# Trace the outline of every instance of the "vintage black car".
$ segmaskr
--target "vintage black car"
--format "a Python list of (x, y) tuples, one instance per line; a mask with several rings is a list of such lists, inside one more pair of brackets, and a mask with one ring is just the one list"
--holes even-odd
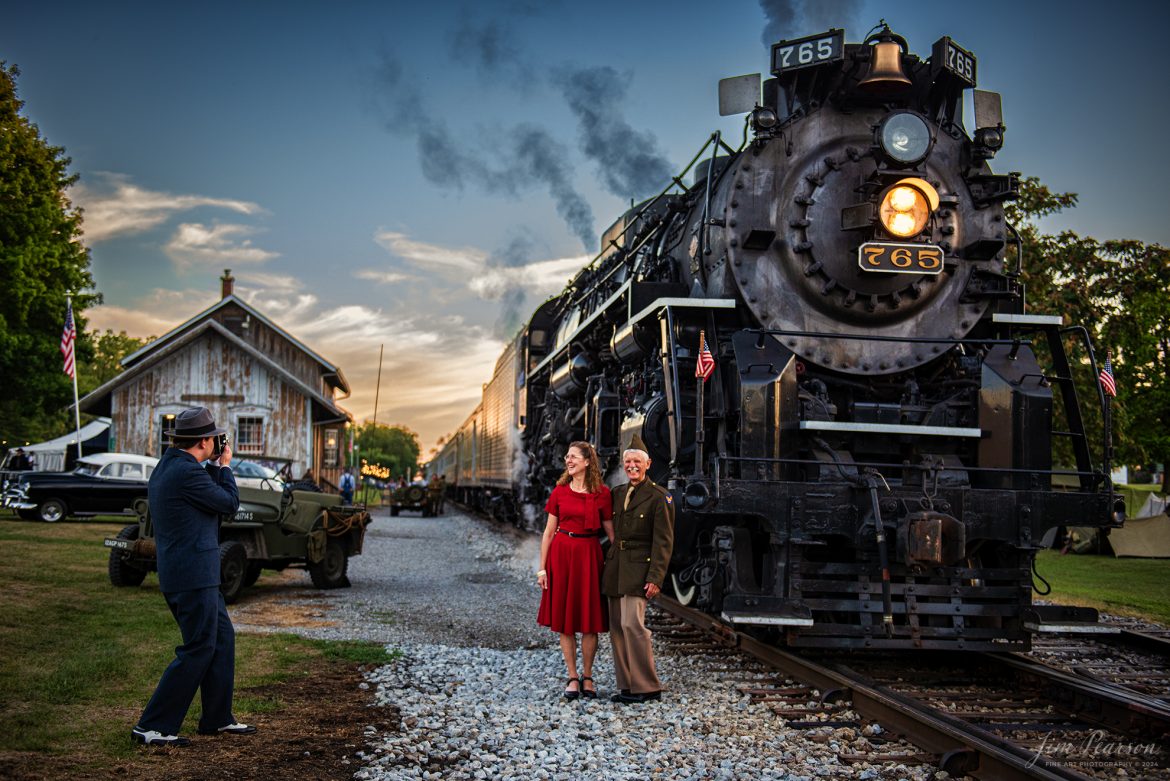
[(146, 498), (148, 480), (159, 459), (152, 457), (119, 453), (101, 453), (80, 458), (73, 472), (21, 472), (10, 482), (3, 495), (3, 506), (15, 509), (23, 519), (56, 522), (70, 516), (115, 515), (133, 515), (135, 500)]

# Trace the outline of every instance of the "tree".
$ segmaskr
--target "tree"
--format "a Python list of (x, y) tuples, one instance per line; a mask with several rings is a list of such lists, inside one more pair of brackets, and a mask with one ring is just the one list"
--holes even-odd
[[(1161, 423), (1170, 419), (1170, 251), (1163, 247), (1130, 240), (1097, 241), (1068, 230), (1057, 235), (1042, 234), (1036, 222), (1039, 218), (1076, 205), (1076, 194), (1053, 193), (1033, 177), (1022, 182), (1020, 200), (1009, 205), (1008, 216), (1020, 230), (1024, 251), (1024, 267), (1029, 310), (1064, 315), (1065, 323), (1084, 325), (1093, 338), (1099, 363), (1108, 350), (1120, 395), (1111, 402), (1113, 437), (1118, 462), (1134, 464), (1155, 461), (1170, 465), (1170, 434)], [(1097, 380), (1086, 361), (1074, 366), (1081, 388), (1093, 387)], [(1170, 474), (1164, 474), (1163, 491), (1170, 491)], [(1100, 429), (1098, 416), (1088, 415), (1090, 423)], [(1092, 397), (1081, 401), (1091, 411)]]
[[(70, 161), (61, 148), (49, 145), (21, 111), (23, 104), (16, 95), (17, 68), (0, 61), (0, 291), (0, 376), (5, 378), (4, 392), (0, 396), (0, 439), (18, 443), (62, 432), (69, 426), (72, 391), (70, 378), (64, 374), (59, 346), (64, 324), (67, 292), (74, 291), (73, 308), (78, 333), (84, 328), (83, 310), (98, 300), (98, 296), (81, 292), (93, 288), (88, 250), (80, 243), (82, 215), (65, 194), (76, 178), (67, 172)], [(83, 364), (90, 359), (88, 342), (80, 339), (76, 345), (77, 363)]]
[(94, 332), (83, 336), (91, 344), (92, 358), (78, 367), (79, 394), (84, 395), (112, 379), (122, 372), (121, 363), (122, 359), (146, 345), (157, 337), (139, 338), (128, 336), (124, 330), (117, 333), (107, 328), (104, 333)]
[(390, 469), (390, 475), (396, 478), (409, 474), (413, 475), (418, 467), (418, 458), (421, 451), (417, 434), (403, 425), (386, 426), (368, 422), (358, 428), (355, 439), (361, 457), (370, 463)]

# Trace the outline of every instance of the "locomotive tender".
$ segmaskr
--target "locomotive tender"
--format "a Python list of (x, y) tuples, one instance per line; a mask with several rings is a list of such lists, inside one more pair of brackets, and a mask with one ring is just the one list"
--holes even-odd
[[(976, 86), (977, 58), (944, 36), (924, 61), (884, 24), (861, 44), (845, 44), (843, 29), (774, 45), (771, 80), (742, 76), (720, 84), (721, 113), (746, 113), (743, 145), (733, 150), (716, 132), (698, 155), (691, 186), (679, 178), (658, 196), (630, 209), (603, 235), (601, 252), (559, 295), (543, 304), (501, 356), (479, 406), (443, 447), (429, 469), (447, 475), (456, 499), (536, 529), (567, 443), (582, 438), (594, 443), (613, 482), (620, 482), (621, 449), (636, 431), (651, 451), (651, 477), (672, 492), (678, 512), (670, 581), (677, 597), (739, 626), (765, 627), (794, 647), (1024, 649), (1046, 613), (1032, 604), (1033, 560), (1046, 531), (1065, 525), (1110, 527), (1120, 519), (1108, 474), (1108, 405), (1099, 388), (1092, 389), (1106, 424), (1104, 443), (1089, 442), (1066, 343), (1079, 334), (1078, 360), (1095, 363), (1086, 331), (1026, 311), (1018, 235), (1006, 221), (1002, 204), (1018, 194), (1018, 175), (993, 175), (988, 165), (1005, 137), (997, 94), (974, 91), (974, 133), (963, 129), (963, 95)], [(1055, 436), (1069, 437), (1076, 467), (1053, 468)], [(696, 359), (704, 339), (716, 362), (709, 380), (696, 376)]]

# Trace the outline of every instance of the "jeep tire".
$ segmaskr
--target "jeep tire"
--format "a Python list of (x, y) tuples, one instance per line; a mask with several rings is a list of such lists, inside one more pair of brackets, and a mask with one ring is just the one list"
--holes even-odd
[(220, 589), (226, 604), (231, 604), (235, 602), (244, 588), (244, 582), (248, 563), (246, 549), (239, 541), (229, 540), (220, 544), (221, 583)]
[[(142, 584), (148, 571), (135, 566), (129, 561), (130, 556), (128, 552), (116, 549), (111, 549), (109, 554), (108, 573), (111, 584), (116, 587), (136, 587)], [(117, 539), (126, 540), (137, 540), (139, 535), (139, 525), (136, 523), (125, 526), (116, 536)]]
[(323, 558), (320, 562), (308, 564), (308, 569), (313, 585), (320, 589), (332, 589), (346, 587), (351, 585), (347, 577), (348, 561), (347, 551), (342, 543), (336, 539), (330, 538), (327, 542)]

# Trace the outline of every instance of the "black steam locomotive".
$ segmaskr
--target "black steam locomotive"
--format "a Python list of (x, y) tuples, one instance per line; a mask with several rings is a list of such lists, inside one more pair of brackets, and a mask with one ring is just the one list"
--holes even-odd
[[(1068, 335), (1081, 334), (1076, 361), (1094, 362), (1087, 335), (1056, 317), (1026, 313), (1018, 236), (1005, 219), (1003, 204), (1018, 195), (1018, 176), (993, 174), (987, 164), (1004, 142), (998, 94), (974, 91), (974, 133), (963, 129), (963, 95), (976, 85), (976, 58), (944, 36), (925, 61), (910, 53), (905, 41), (884, 26), (860, 44), (846, 44), (840, 28), (772, 47), (772, 78), (740, 77), (720, 84), (721, 113), (746, 113), (744, 142), (734, 150), (716, 133), (692, 163), (695, 174), (627, 212), (605, 233), (599, 257), (539, 309), (501, 358), (481, 403), (431, 465), (447, 476), (459, 498), (505, 517), (521, 517), (548, 496), (568, 441), (589, 439), (619, 482), (620, 450), (635, 431), (650, 448), (653, 478), (673, 493), (678, 511), (670, 582), (677, 597), (739, 625), (769, 627), (791, 645), (860, 648), (1021, 649), (1047, 616), (1032, 604), (1033, 560), (1047, 531), (1064, 525), (1108, 527), (1118, 520), (1108, 472), (1108, 442), (1089, 442), (1074, 382)], [(1075, 467), (1053, 468), (1055, 436), (1068, 437)], [(1109, 409), (1099, 388), (1095, 392), (1106, 421)]]

